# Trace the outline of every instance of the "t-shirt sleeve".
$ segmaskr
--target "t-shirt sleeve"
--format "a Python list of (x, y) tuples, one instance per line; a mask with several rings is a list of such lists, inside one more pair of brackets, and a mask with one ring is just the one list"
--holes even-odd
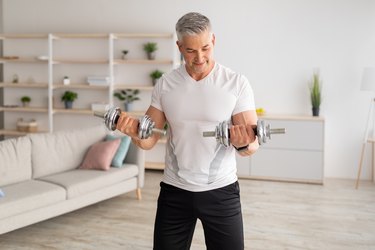
[(152, 95), (151, 102), (151, 106), (152, 106), (157, 109), (161, 111), (163, 111), (161, 103), (161, 99), (162, 87), (164, 79), (162, 76), (157, 82), (153, 90)]
[(236, 105), (233, 111), (233, 115), (246, 111), (253, 110), (255, 110), (255, 103), (253, 91), (251, 86), (247, 78), (241, 75), (240, 82), (238, 89), (238, 96)]

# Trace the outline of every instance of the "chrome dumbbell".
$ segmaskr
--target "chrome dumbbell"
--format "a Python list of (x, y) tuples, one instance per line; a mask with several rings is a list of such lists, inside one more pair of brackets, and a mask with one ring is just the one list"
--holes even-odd
[[(260, 145), (267, 142), (268, 139), (271, 139), (271, 134), (283, 134), (287, 133), (285, 128), (281, 128), (271, 129), (269, 123), (267, 126), (264, 121), (258, 119), (256, 128), (252, 129), (254, 130), (254, 134), (258, 137), (258, 141)], [(218, 142), (226, 147), (230, 147), (230, 140), (229, 123), (225, 121), (221, 122), (218, 126), (217, 125), (215, 131), (211, 131), (203, 132), (203, 137), (215, 137)]]
[[(150, 137), (153, 133), (157, 133), (162, 135), (166, 135), (166, 130), (159, 129), (155, 128), (155, 124), (154, 121), (152, 121), (150, 117), (146, 115), (143, 115), (140, 120), (139, 118), (138, 133), (138, 137), (141, 139), (146, 139)], [(109, 109), (104, 113), (102, 112), (94, 112), (94, 115), (98, 117), (103, 118), (105, 124), (108, 129), (113, 131), (116, 130), (116, 126), (121, 113), (121, 109), (117, 107), (113, 107)]]

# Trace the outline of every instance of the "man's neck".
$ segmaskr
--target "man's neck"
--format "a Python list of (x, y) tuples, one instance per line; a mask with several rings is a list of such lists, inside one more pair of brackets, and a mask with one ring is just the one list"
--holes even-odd
[(187, 68), (185, 64), (185, 68), (187, 72), (190, 76), (191, 77), (196, 81), (199, 81), (206, 77), (206, 76), (210, 74), (213, 69), (215, 65), (215, 62), (213, 62), (209, 65), (209, 69), (207, 71), (200, 73), (190, 72), (188, 68)]

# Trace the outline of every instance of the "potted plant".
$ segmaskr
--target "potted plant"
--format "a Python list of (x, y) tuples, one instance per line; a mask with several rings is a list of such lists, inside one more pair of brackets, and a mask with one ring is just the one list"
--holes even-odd
[(78, 94), (76, 92), (70, 91), (65, 91), (61, 98), (61, 102), (62, 100), (65, 104), (65, 108), (68, 109), (72, 109), (73, 104), (74, 100), (78, 98)]
[(114, 96), (118, 98), (119, 100), (124, 102), (124, 105), (125, 111), (131, 111), (131, 104), (135, 101), (140, 100), (140, 98), (138, 96), (140, 92), (138, 89), (125, 89), (127, 90), (122, 90), (118, 92), (114, 93)]
[(63, 80), (63, 84), (65, 85), (69, 85), (70, 83), (70, 78), (68, 76), (64, 76)]
[(151, 72), (150, 76), (152, 80), (153, 85), (155, 85), (157, 81), (164, 73), (164, 72), (157, 70), (153, 70), (155, 71)]
[(22, 96), (21, 99), (21, 101), (24, 107), (28, 107), (30, 102), (31, 102), (31, 98), (28, 96)]
[(18, 83), (19, 82), (19, 78), (17, 74), (14, 74), (13, 76), (12, 83)]
[(127, 59), (127, 55), (129, 51), (127, 50), (122, 50), (122, 59), (125, 60)]
[(313, 116), (319, 116), (319, 112), (322, 99), (321, 96), (321, 81), (319, 77), (319, 74), (315, 73), (314, 72), (312, 80), (309, 85), (310, 91), (310, 96), (312, 107), (312, 112)]
[(158, 44), (153, 42), (149, 42), (145, 44), (144, 44), (143, 48), (147, 55), (147, 58), (150, 60), (154, 60), (155, 58), (155, 52), (158, 48), (157, 45)]

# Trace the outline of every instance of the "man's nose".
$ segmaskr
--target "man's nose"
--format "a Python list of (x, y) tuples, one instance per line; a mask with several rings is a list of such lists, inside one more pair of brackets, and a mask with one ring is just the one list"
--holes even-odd
[(203, 61), (204, 56), (203, 52), (199, 51), (197, 51), (196, 57), (196, 61), (201, 62)]

